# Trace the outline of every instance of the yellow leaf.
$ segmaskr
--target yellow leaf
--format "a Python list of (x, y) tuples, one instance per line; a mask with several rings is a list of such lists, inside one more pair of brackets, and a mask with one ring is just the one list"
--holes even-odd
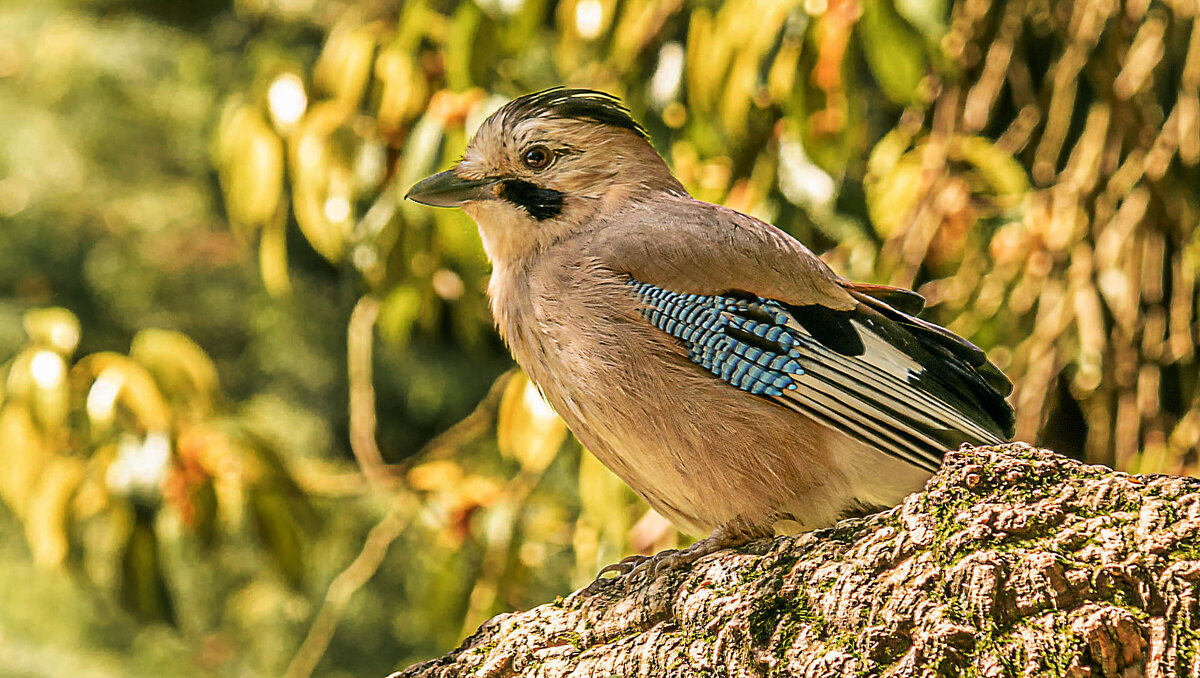
[(716, 60), (726, 58), (717, 47), (717, 42), (714, 38), (713, 19), (711, 13), (702, 6), (691, 13), (686, 44), (685, 74), (687, 81), (688, 108), (700, 113), (710, 113), (717, 89), (723, 80), (724, 63), (717, 64)]
[(404, 127), (412, 122), (424, 111), (430, 95), (429, 88), (424, 75), (412, 56), (412, 52), (394, 43), (381, 50), (375, 65), (375, 73), (381, 84), (377, 116), (380, 132), (386, 137), (396, 137)]
[(802, 43), (800, 39), (792, 37), (786, 37), (769, 69), (767, 79), (767, 86), (773, 102), (781, 103), (787, 100), (796, 86), (796, 77), (799, 66), (802, 49)]
[(284, 168), (284, 150), (282, 141), (264, 118), (258, 107), (243, 105), (229, 114), (219, 133), (219, 164), (222, 171), (228, 212), (235, 226), (245, 229), (259, 228), (273, 218), (282, 200)]
[(66, 362), (60, 354), (52, 350), (43, 348), (29, 348), (18, 354), (9, 367), (6, 386), (8, 400), (20, 402), (29, 407), (34, 420), (49, 436), (59, 431), (66, 420), (69, 407), (69, 388)]
[(875, 180), (893, 170), (910, 147), (912, 142), (912, 134), (901, 127), (893, 129), (883, 136), (876, 144), (869, 155), (867, 168), (868, 172), (868, 181)]
[(59, 354), (48, 350), (40, 350), (33, 357), (31, 363), (35, 385), (34, 396), (32, 401), (34, 417), (46, 433), (53, 436), (59, 434), (67, 420), (70, 404), (69, 384), (66, 378), (67, 364)]
[(898, 228), (910, 215), (921, 195), (923, 163), (921, 150), (916, 150), (903, 155), (878, 176), (869, 177), (865, 184), (868, 212), (876, 232), (886, 238)]
[(653, 44), (660, 36), (662, 19), (677, 11), (681, 2), (677, 0), (651, 0), (646, 2), (634, 3), (620, 3), (620, 14), (613, 29), (612, 46), (609, 57), (616, 68), (623, 72), (628, 72), (636, 63), (639, 56), (647, 45)]
[(576, 557), (576, 569), (574, 577), (581, 582), (593, 578), (598, 567), (613, 562), (625, 553), (631, 521), (630, 510), (632, 493), (622, 481), (589, 452), (585, 450), (580, 458), (578, 482), (581, 508), (572, 541)]
[(451, 460), (434, 460), (414, 467), (408, 472), (407, 479), (409, 484), (414, 490), (423, 491), (437, 491), (446, 489), (460, 482), (463, 476), (462, 470), (458, 463)]
[(334, 102), (325, 101), (314, 105), (298, 131), (290, 156), (295, 216), (302, 233), (316, 251), (331, 263), (341, 262), (354, 224), (353, 204), (354, 176), (349, 164), (351, 156), (337, 142), (339, 132), (345, 132), (347, 111)]
[(288, 295), (291, 291), (286, 244), (287, 227), (287, 215), (281, 208), (275, 217), (263, 225), (259, 246), (259, 260), (260, 274), (266, 289), (272, 297), (281, 297)]
[(36, 482), (48, 460), (50, 453), (41, 433), (37, 429), (28, 407), (20, 403), (9, 402), (0, 412), (0, 495), (16, 515), (21, 518), (25, 517), (28, 502)]
[(954, 147), (958, 156), (972, 165), (975, 171), (987, 183), (989, 190), (998, 195), (1022, 196), (1029, 188), (1029, 180), (1021, 164), (1008, 152), (1001, 149), (985, 138), (972, 136), (956, 138)]
[(631, 495), (627, 485), (589, 452), (585, 450), (580, 459), (579, 474), (579, 488), (581, 508), (581, 517), (585, 517), (615, 538), (624, 534), (629, 525), (629, 510)]
[(32, 342), (52, 349), (64, 356), (68, 356), (76, 349), (80, 336), (80, 324), (78, 318), (65, 308), (44, 308), (31, 310), (25, 313), (23, 320), (24, 329)]
[(517, 460), (525, 468), (534, 472), (542, 470), (552, 462), (568, 433), (565, 424), (544, 400), (536, 388), (524, 374), (517, 374), (507, 383), (499, 408), (497, 426), (498, 446), (504, 456)]
[(148, 370), (163, 393), (170, 399), (180, 405), (190, 408), (198, 415), (204, 415), (211, 411), (212, 404), (218, 389), (218, 377), (215, 365), (207, 353), (190, 338), (180, 332), (158, 329), (148, 329), (140, 332), (134, 337), (129, 356)]
[(111, 494), (106, 482), (106, 471), (117, 455), (117, 445), (108, 443), (91, 454), (87, 461), (87, 470), (73, 499), (73, 513), (77, 519), (87, 519), (100, 513), (110, 506)]
[[(132, 414), (142, 429), (150, 431), (163, 431), (168, 429), (171, 421), (171, 410), (151, 375), (144, 367), (128, 357), (109, 352), (91, 354), (79, 362), (75, 370), (94, 379), (88, 398), (86, 407), (93, 424), (104, 427), (109, 425), (115, 413), (114, 406), (118, 403), (123, 404)], [(98, 392), (96, 387), (104, 383), (103, 389)]]
[(36, 564), (48, 567), (57, 567), (64, 563), (69, 550), (69, 535), (71, 519), (71, 502), (86, 469), (84, 460), (76, 457), (58, 456), (51, 459), (40, 476), (36, 488), (30, 497), (24, 524), (26, 537)]
[(354, 26), (343, 21), (332, 30), (314, 69), (314, 83), (322, 90), (331, 94), (341, 105), (351, 109), (358, 107), (366, 90), (377, 40), (381, 25), (377, 23), (364, 26)]
[(307, 107), (308, 99), (303, 80), (300, 76), (292, 72), (285, 71), (276, 76), (267, 90), (267, 108), (273, 125), (280, 135), (285, 136), (289, 135), (297, 123), (303, 116)]

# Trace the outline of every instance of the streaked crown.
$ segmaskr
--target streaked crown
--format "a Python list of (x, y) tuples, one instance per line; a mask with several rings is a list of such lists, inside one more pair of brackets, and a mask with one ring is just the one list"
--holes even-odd
[(607, 93), (591, 89), (555, 87), (519, 97), (506, 104), (495, 114), (507, 128), (525, 119), (540, 117), (587, 121), (613, 127), (631, 130), (644, 139), (650, 138), (644, 127), (633, 119), (628, 108), (616, 97)]

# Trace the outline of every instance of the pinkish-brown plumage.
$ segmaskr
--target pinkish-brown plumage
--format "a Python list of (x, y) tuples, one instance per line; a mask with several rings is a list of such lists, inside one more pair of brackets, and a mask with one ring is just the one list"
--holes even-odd
[(413, 187), (412, 198), (438, 205), (459, 205), (475, 219), (494, 270), (488, 291), (497, 325), (517, 360), (584, 445), (669, 520), (692, 534), (717, 530), (716, 545), (770, 533), (784, 525), (791, 529), (824, 526), (848, 512), (893, 504), (922, 485), (947, 447), (961, 442), (992, 443), (1011, 435), (1011, 411), (1003, 400), (1008, 384), (971, 344), (911, 316), (921, 305), (913, 292), (846, 282), (791, 236), (754, 218), (690, 198), (615, 99), (587, 90), (553, 90), (517, 99), (485, 121), (457, 167)]

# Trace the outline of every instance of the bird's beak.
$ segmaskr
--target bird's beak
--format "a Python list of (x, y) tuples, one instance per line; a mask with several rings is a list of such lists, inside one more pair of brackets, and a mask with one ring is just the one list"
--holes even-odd
[(491, 188), (497, 181), (491, 178), (474, 180), (464, 179), (454, 174), (453, 170), (447, 170), (429, 177), (412, 186), (404, 197), (425, 205), (440, 207), (457, 207), (468, 201), (488, 199), (496, 197)]

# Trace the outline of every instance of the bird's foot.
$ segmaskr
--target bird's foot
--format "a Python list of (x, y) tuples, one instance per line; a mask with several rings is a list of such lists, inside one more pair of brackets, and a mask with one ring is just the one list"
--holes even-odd
[(640, 576), (645, 575), (647, 582), (654, 581), (662, 574), (687, 567), (704, 557), (722, 550), (743, 545), (758, 536), (757, 531), (750, 531), (740, 524), (730, 524), (719, 527), (708, 537), (700, 540), (685, 549), (667, 549), (651, 556), (639, 555), (629, 556), (600, 570), (595, 581), (589, 588), (595, 587), (608, 572), (618, 572), (617, 578), (621, 579), (627, 592), (631, 589), (634, 581)]
[(624, 587), (629, 591), (637, 577), (644, 575), (646, 582), (654, 581), (664, 574), (687, 567), (703, 557), (710, 554), (723, 549), (725, 545), (714, 545), (710, 537), (701, 540), (684, 549), (668, 549), (660, 552), (639, 562), (624, 575)]
[(606, 566), (597, 573), (597, 579), (603, 578), (604, 575), (610, 572), (616, 572), (618, 577), (628, 575), (643, 563), (654, 557), (640, 554), (635, 554), (626, 557), (618, 562)]
[[(584, 590), (588, 594), (596, 592), (605, 582), (623, 578), (628, 582), (630, 576), (648, 561), (652, 560), (655, 556), (650, 556), (639, 554), (635, 554), (626, 557), (619, 561), (603, 567), (597, 574), (595, 580)], [(611, 572), (616, 572), (616, 577), (604, 577)], [(625, 589), (628, 590), (628, 584)]]

